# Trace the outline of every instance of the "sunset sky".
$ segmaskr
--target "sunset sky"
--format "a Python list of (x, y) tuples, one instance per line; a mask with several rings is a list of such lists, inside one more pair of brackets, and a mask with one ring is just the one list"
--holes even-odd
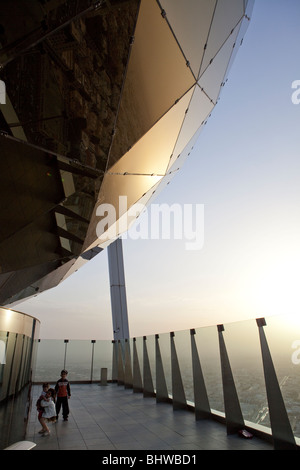
[[(256, 0), (251, 21), (242, 46), (239, 50), (220, 99), (184, 166), (154, 202), (158, 204), (199, 204), (204, 206), (204, 244), (200, 250), (186, 250), (186, 240), (133, 240), (128, 237), (123, 242), (130, 335), (135, 337), (277, 314), (299, 314), (300, 242), (300, 163), (299, 153), (300, 104), (294, 104), (292, 83), (300, 79), (299, 56), (300, 32), (299, 26), (300, 4), (299, 0)], [(15, 309), (35, 316), (41, 320), (41, 338), (98, 339), (112, 339), (112, 329), (107, 252), (105, 251), (56, 288), (21, 303)]]

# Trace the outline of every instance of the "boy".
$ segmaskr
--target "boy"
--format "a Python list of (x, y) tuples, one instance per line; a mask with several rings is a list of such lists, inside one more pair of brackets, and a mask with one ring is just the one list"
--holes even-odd
[(62, 369), (61, 373), (61, 377), (62, 378), (57, 381), (55, 386), (55, 390), (57, 394), (56, 403), (56, 419), (58, 419), (58, 416), (62, 405), (63, 420), (68, 422), (69, 408), (68, 401), (71, 396), (70, 386), (69, 382), (66, 377), (67, 377), (68, 371)]

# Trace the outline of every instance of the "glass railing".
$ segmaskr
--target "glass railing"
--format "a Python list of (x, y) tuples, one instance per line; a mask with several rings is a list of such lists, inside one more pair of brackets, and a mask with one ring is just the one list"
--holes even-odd
[(53, 382), (59, 379), (61, 370), (66, 368), (69, 372), (69, 377), (72, 382), (95, 382), (100, 380), (101, 369), (106, 367), (108, 376), (112, 377), (112, 341), (94, 340), (41, 340), (39, 342), (36, 366), (34, 377), (34, 382)]
[(34, 368), (39, 334), (39, 321), (31, 316), (6, 308), (0, 306), (0, 450), (19, 440), (23, 440), (25, 435), (31, 400), (32, 369)]
[(61, 369), (68, 368), (70, 381), (76, 382), (81, 381), (96, 382), (100, 381), (101, 368), (106, 368), (108, 379), (142, 392), (146, 395), (156, 396), (157, 400), (166, 399), (173, 401), (173, 407), (194, 407), (197, 416), (217, 416), (227, 424), (228, 432), (244, 426), (264, 433), (270, 436), (278, 443), (287, 441), (288, 445), (293, 446), (300, 436), (300, 395), (299, 390), (300, 368), (300, 324), (294, 317), (282, 316), (276, 316), (265, 319), (244, 321), (221, 325), (135, 338), (123, 342), (72, 340), (41, 340), (39, 345), (35, 377), (35, 382), (52, 381), (57, 380)]

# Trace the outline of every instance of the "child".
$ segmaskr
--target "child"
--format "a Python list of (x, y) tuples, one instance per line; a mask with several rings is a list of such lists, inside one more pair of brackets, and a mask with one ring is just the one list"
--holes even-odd
[(67, 377), (68, 371), (62, 369), (61, 374), (61, 379), (57, 381), (56, 385), (55, 386), (55, 390), (57, 394), (56, 409), (56, 419), (58, 419), (58, 417), (60, 410), (60, 409), (62, 405), (62, 409), (63, 417), (64, 421), (68, 421), (69, 409), (68, 401), (71, 396), (70, 385), (70, 384), (66, 377)]
[[(43, 383), (42, 388), (42, 392), (36, 403), (36, 405), (38, 413), (38, 419), (41, 424), (42, 424), (41, 421), (42, 415), (44, 410), (41, 404), (42, 399), (45, 397), (49, 389), (49, 383)], [(39, 432), (40, 434), (44, 433), (44, 429), (42, 426), (42, 428)]]
[(46, 423), (47, 422), (56, 422), (55, 398), (55, 390), (50, 388), (47, 392), (45, 396), (41, 398), (41, 406), (42, 406), (44, 410), (41, 417), (40, 421), (42, 425), (43, 429), (43, 436), (50, 435), (50, 431)]

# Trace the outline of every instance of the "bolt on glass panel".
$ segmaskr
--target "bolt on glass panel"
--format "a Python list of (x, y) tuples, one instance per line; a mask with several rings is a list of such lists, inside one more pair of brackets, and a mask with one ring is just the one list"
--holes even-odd
[(197, 78), (203, 56), (208, 35), (216, 4), (216, 0), (191, 0), (187, 3), (180, 0), (161, 0), (160, 2), (162, 7), (165, 11), (166, 17), (181, 48), (186, 58), (189, 63), (194, 74)]
[(204, 90), (205, 94), (215, 103), (217, 102), (223, 84), (224, 78), (226, 74), (227, 69), (230, 58), (235, 48), (235, 44), (236, 40), (239, 30), (239, 25), (238, 25), (215, 56), (213, 61), (201, 76), (198, 82), (200, 87)]
[(232, 30), (237, 26), (244, 14), (244, 0), (226, 0), (222, 1), (218, 1), (215, 11), (209, 34), (207, 42), (207, 46), (205, 52), (203, 62), (202, 62), (199, 76), (201, 76), (210, 64), (222, 46), (230, 35)]

